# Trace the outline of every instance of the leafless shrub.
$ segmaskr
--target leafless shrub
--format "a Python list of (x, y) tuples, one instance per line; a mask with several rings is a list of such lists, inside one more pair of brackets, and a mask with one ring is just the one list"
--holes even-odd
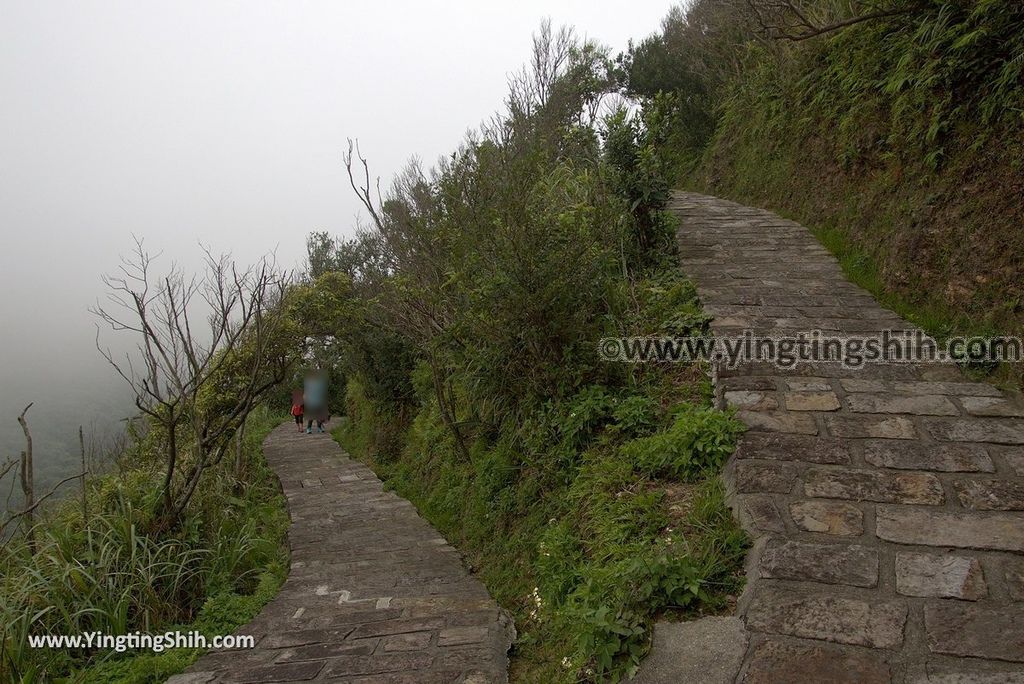
[[(162, 433), (163, 479), (160, 510), (162, 523), (173, 524), (179, 520), (205, 471), (220, 463), (249, 413), (287, 373), (291, 358), (284, 334), (284, 313), (281, 304), (288, 278), (269, 257), (260, 260), (256, 265), (241, 269), (226, 255), (215, 256), (205, 249), (205, 271), (201, 277), (188, 276), (176, 266), (159, 278), (153, 271), (153, 257), (137, 239), (133, 253), (123, 260), (118, 274), (103, 278), (108, 290), (108, 305), (95, 307), (94, 313), (115, 331), (133, 334), (139, 339), (136, 352), (116, 359), (110, 350), (97, 345), (104, 357), (133, 390), (135, 405)], [(206, 326), (195, 327), (195, 309), (206, 309)]]

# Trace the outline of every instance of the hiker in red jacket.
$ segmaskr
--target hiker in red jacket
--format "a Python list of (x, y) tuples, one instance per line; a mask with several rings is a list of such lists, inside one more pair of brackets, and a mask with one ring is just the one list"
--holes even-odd
[(301, 433), (303, 429), (304, 406), (302, 398), (302, 390), (297, 390), (293, 392), (293, 402), (291, 410), (291, 414), (294, 418), (299, 432)]

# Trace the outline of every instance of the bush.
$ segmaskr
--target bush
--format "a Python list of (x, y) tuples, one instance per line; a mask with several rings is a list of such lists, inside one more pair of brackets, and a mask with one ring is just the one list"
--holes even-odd
[[(387, 407), (375, 403), (362, 392), (357, 378), (349, 378), (348, 417), (334, 435), (353, 455), (368, 460), (387, 485), (416, 504), (421, 513), (465, 553), (497, 600), (514, 614), (519, 634), (511, 673), (529, 681), (556, 682), (614, 680), (634, 670), (648, 646), (653, 618), (666, 611), (715, 611), (741, 586), (739, 567), (746, 541), (728, 512), (717, 476), (741, 426), (734, 418), (706, 406), (705, 380), (698, 376), (678, 376), (694, 369), (639, 369), (633, 380), (586, 384), (567, 396), (551, 397), (516, 420), (476, 434), (465, 460), (441, 417), (425, 366), (413, 373), (418, 400), (407, 424), (387, 420)], [(691, 286), (677, 275), (660, 271), (632, 286), (641, 308), (621, 323), (640, 328), (689, 316), (703, 321)], [(380, 450), (381, 440), (397, 446), (397, 452)]]
[(683, 406), (678, 411), (671, 427), (663, 432), (631, 441), (622, 446), (621, 451), (624, 458), (639, 472), (649, 477), (670, 477), (685, 480), (691, 480), (710, 471), (715, 472), (722, 466), (733, 449), (735, 434), (742, 429), (742, 423), (719, 411), (701, 407)]

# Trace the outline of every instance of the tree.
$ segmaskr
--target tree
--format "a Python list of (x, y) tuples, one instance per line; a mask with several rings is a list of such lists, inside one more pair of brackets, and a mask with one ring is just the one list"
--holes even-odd
[[(135, 354), (116, 359), (110, 350), (97, 345), (104, 357), (133, 390), (136, 407), (160, 430), (163, 477), (157, 513), (158, 524), (177, 524), (205, 471), (221, 462), (250, 412), (287, 375), (295, 353), (282, 303), (288, 279), (268, 257), (243, 270), (226, 255), (215, 256), (206, 250), (204, 274), (190, 277), (176, 266), (160, 278), (153, 274), (153, 257), (137, 239), (132, 255), (123, 259), (119, 274), (103, 278), (108, 290), (108, 306), (98, 306), (92, 311), (115, 331), (134, 333), (139, 339)], [(195, 327), (196, 308), (206, 309), (206, 327)]]
[[(1, 549), (11, 538), (7, 530), (14, 522), (20, 520), (23, 524), (24, 534), (31, 552), (35, 553), (37, 548), (34, 530), (36, 510), (64, 484), (72, 480), (84, 477), (84, 473), (76, 474), (65, 478), (55, 484), (41, 497), (36, 496), (34, 477), (34, 458), (33, 441), (27, 418), (27, 413), (34, 403), (29, 403), (18, 416), (18, 421), (22, 429), (26, 443), (25, 449), (21, 452), (19, 460), (9, 459), (0, 465), (0, 481), (17, 466), (23, 501), (21, 510), (11, 511), (9, 495), (6, 508), (0, 523), (0, 531)], [(13, 494), (13, 484), (10, 494)]]
[[(380, 193), (379, 181), (372, 187), (368, 162), (351, 139), (344, 160), (351, 187), (369, 213), (378, 236), (379, 262), (387, 263), (386, 272), (397, 273), (402, 277), (381, 279), (378, 285), (387, 289), (387, 296), (379, 299), (391, 321), (401, 333), (423, 352), (430, 366), (432, 382), (441, 417), (466, 461), (470, 459), (469, 449), (457, 419), (448, 374), (438, 357), (438, 342), (447, 335), (453, 315), (444, 293), (444, 285), (449, 276), (444, 264), (451, 254), (444, 237), (431, 229), (430, 216), (434, 205), (429, 186), (418, 164), (414, 160), (396, 180), (391, 194), (385, 203)], [(356, 165), (357, 160), (362, 169), (361, 175)], [(376, 186), (376, 199), (371, 189)]]
[(547, 21), (535, 37), (531, 63), (512, 79), (506, 109), (428, 173), (414, 160), (384, 195), (357, 145), (351, 142), (345, 160), (352, 188), (363, 204), (372, 224), (361, 255), (354, 255), (354, 292), (366, 305), (361, 327), (386, 340), (400, 339), (416, 352), (443, 422), (458, 450), (469, 459), (468, 445), (475, 436), (512, 417), (521, 406), (575, 386), (581, 378), (566, 371), (565, 358), (578, 352), (583, 359), (591, 355), (590, 332), (603, 324), (600, 315), (617, 292), (610, 293), (620, 241), (622, 206), (601, 163), (600, 144), (593, 125), (604, 97), (616, 88), (606, 50), (591, 43), (577, 43), (569, 29), (555, 31)]

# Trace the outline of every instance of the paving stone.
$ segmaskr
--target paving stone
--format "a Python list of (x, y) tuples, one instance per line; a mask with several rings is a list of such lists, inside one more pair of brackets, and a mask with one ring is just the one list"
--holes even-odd
[(893, 416), (884, 418), (867, 415), (850, 416), (830, 415), (825, 418), (827, 428), (833, 437), (848, 438), (916, 439), (917, 433), (912, 422), (908, 418), (901, 416)]
[(742, 494), (735, 497), (735, 504), (740, 520), (747, 529), (754, 532), (785, 532), (785, 526), (781, 513), (773, 498), (769, 495), (758, 495)]
[(937, 382), (915, 381), (895, 381), (892, 386), (894, 392), (901, 394), (938, 394), (972, 396), (1001, 396), (1000, 390), (991, 385), (983, 383), (965, 382)]
[(978, 445), (946, 443), (912, 444), (902, 441), (869, 440), (864, 443), (864, 458), (867, 463), (879, 467), (912, 470), (928, 470), (944, 472), (994, 472), (995, 468), (991, 459), (984, 448)]
[(736, 493), (754, 493), (765, 492), (786, 493), (791, 491), (799, 475), (799, 469), (795, 464), (782, 462), (767, 462), (747, 460), (736, 461), (733, 475)]
[(880, 380), (854, 379), (844, 378), (839, 381), (846, 392), (852, 392), (880, 393), (888, 391), (886, 383)]
[(467, 646), (460, 646), (440, 648), (437, 652), (437, 666), (449, 669), (461, 669), (463, 670), (471, 668), (482, 662), (485, 655), (488, 649), (482, 645), (469, 645)]
[(1024, 444), (1024, 421), (1013, 419), (975, 418), (966, 419), (928, 419), (925, 424), (927, 430), (932, 437), (939, 440), (961, 442), (976, 442), (1000, 444)]
[(240, 684), (250, 684), (279, 682), (308, 681), (314, 679), (324, 667), (324, 662), (307, 662), (303, 663), (293, 663), (258, 667), (231, 672), (228, 680)]
[[(203, 668), (192, 668), (191, 671), (217, 672), (218, 670), (239, 671), (246, 671), (254, 668), (272, 665), (272, 654), (262, 654), (258, 649), (235, 649), (225, 650), (210, 650), (203, 658)], [(218, 677), (222, 674), (218, 672)]]
[(846, 397), (846, 402), (851, 411), (860, 413), (905, 414), (949, 416), (959, 415), (959, 410), (947, 397), (940, 395), (927, 395), (905, 396), (890, 394), (851, 394)]
[[(947, 669), (928, 672), (920, 676), (909, 679), (910, 684), (1024, 684), (1024, 672), (1005, 669), (999, 670), (992, 669), (987, 671), (978, 671), (979, 661), (972, 659), (965, 670), (954, 671)], [(934, 665), (928, 668), (935, 670)]]
[(324, 677), (340, 677), (356, 675), (377, 674), (396, 672), (404, 672), (428, 669), (434, 663), (434, 656), (425, 652), (407, 652), (403, 653), (392, 653), (367, 656), (344, 656), (330, 660), (324, 672)]
[[(369, 468), (348, 458), (328, 435), (294, 434), (287, 425), (272, 432), (263, 445), (267, 461), (276, 472), (294, 476), (281, 479), (292, 521), (289, 531), (292, 555), (288, 581), (252, 622), (238, 631), (261, 636), (254, 650), (210, 653), (198, 659), (185, 674), (235, 682), (326, 681), (463, 682), (482, 675), (487, 683), (507, 681), (507, 651), (515, 630), (484, 588), (462, 564), (459, 555), (403, 498), (387, 491)], [(480, 644), (447, 647), (452, 656), (441, 662), (436, 645), (444, 632), (446, 644), (472, 633)]]
[(489, 633), (486, 628), (468, 626), (466, 627), (454, 627), (442, 630), (439, 634), (438, 645), (444, 647), (457, 646), (471, 644), (478, 644), (484, 642), (487, 638)]
[(961, 397), (960, 401), (966, 412), (972, 415), (985, 416), (1024, 417), (1024, 401), (1019, 397), (1010, 398), (1000, 397)]
[(823, 391), (813, 392), (809, 391), (807, 392), (792, 392), (786, 393), (785, 398), (786, 409), (792, 411), (819, 411), (828, 412), (837, 410), (841, 407), (838, 399), (834, 392), (828, 391)]
[(776, 387), (774, 379), (770, 377), (737, 376), (724, 378), (719, 381), (719, 385), (724, 391), (745, 390), (776, 391)]
[(1018, 557), (1004, 560), (1002, 564), (1002, 569), (1005, 583), (1011, 599), (1015, 601), (1024, 601), (1024, 558)]
[(906, 552), (897, 552), (895, 560), (896, 586), (898, 593), (909, 596), (976, 600), (987, 596), (987, 589), (981, 564), (976, 558), (966, 556), (946, 555)]
[(373, 622), (358, 626), (350, 635), (351, 640), (369, 637), (416, 632), (426, 632), (441, 629), (444, 625), (444, 619), (440, 615), (435, 617), (413, 618), (402, 618), (391, 620)]
[(789, 508), (791, 517), (795, 525), (801, 529), (811, 532), (815, 532), (838, 536), (857, 536), (863, 533), (863, 512), (857, 507), (851, 504), (831, 501), (813, 500), (804, 500), (791, 503)]
[[(417, 632), (413, 633), (395, 635), (384, 638), (382, 646), (384, 652), (411, 651), (421, 650), (428, 647), (432, 638), (430, 632)], [(486, 629), (482, 630), (486, 633)]]
[(756, 411), (777, 409), (779, 405), (775, 397), (760, 391), (739, 390), (737, 391), (728, 391), (724, 393), (725, 400), (729, 405), (744, 409)]
[(808, 377), (796, 379), (787, 379), (785, 382), (788, 389), (794, 392), (806, 392), (831, 391), (831, 384), (829, 378), (823, 378)]
[(924, 620), (929, 649), (934, 653), (1020, 662), (1024, 662), (1024, 623), (1019, 610), (988, 608), (973, 604), (953, 601), (937, 601), (924, 604)]
[[(740, 609), (753, 636), (740, 679), (773, 684), (844, 682), (896, 682), (910, 684), (1024, 684), (1024, 666), (1012, 659), (1024, 642), (1019, 635), (1024, 614), (1024, 556), (1024, 518), (1015, 481), (1024, 481), (1024, 410), (1020, 400), (984, 383), (968, 382), (953, 364), (867, 364), (856, 371), (838, 363), (806, 363), (784, 370), (764, 361), (719, 370), (717, 391), (760, 392), (775, 399), (784, 411), (752, 395), (736, 396), (748, 408), (741, 416), (749, 426), (728, 466), (735, 487), (733, 503), (747, 528), (771, 536), (761, 544)], [(742, 334), (741, 328), (721, 326), (725, 318), (760, 335), (814, 328), (846, 334), (885, 330), (916, 330), (845, 279), (835, 259), (801, 226), (765, 211), (694, 193), (676, 192), (670, 204), (687, 222), (679, 234), (682, 268), (692, 276), (702, 300), (720, 318), (711, 325), (718, 334)], [(841, 546), (844, 538), (878, 556), (877, 585), (830, 584), (850, 571), (858, 584), (868, 582), (871, 568), (798, 545)], [(669, 669), (657, 684), (701, 681), (700, 675), (679, 679)], [(825, 396), (841, 388), (835, 408)], [(832, 497), (798, 498), (800, 491)], [(791, 520), (777, 520), (779, 509)]]
[(963, 507), (980, 510), (1024, 510), (1024, 482), (998, 479), (966, 479), (954, 481), (953, 485), (960, 503)]
[(475, 678), (477, 673), (463, 675), (462, 671), (440, 670), (432, 669), (417, 671), (413, 673), (403, 673), (399, 672), (381, 673), (365, 676), (334, 678), (327, 680), (320, 680), (334, 684), (452, 684), (456, 682), (460, 684), (488, 684), (492, 681), (501, 681), (499, 676), (493, 673), (483, 676), (479, 679)]
[(742, 620), (737, 617), (706, 616), (698, 619), (681, 622), (661, 622), (655, 625), (651, 650), (641, 663), (639, 671), (629, 684), (671, 684), (689, 682), (704, 684), (734, 684), (746, 653), (747, 645), (747, 635)]
[(493, 673), (488, 673), (478, 672), (469, 674), (458, 684), (489, 684), (489, 682), (500, 679)]
[(779, 411), (755, 411), (741, 410), (735, 415), (753, 430), (761, 430), (773, 432), (805, 434), (814, 435), (818, 432), (817, 424), (812, 416), (801, 413), (791, 413)]
[(749, 684), (795, 684), (803, 682), (809, 684), (890, 684), (892, 680), (890, 668), (881, 652), (870, 652), (864, 650), (769, 639), (759, 644), (754, 650), (742, 680)]
[(877, 584), (879, 563), (878, 554), (875, 549), (851, 544), (819, 544), (773, 539), (765, 547), (761, 555), (759, 567), (761, 577), (797, 581), (810, 581), (831, 584), (843, 584), (870, 588)]
[(1002, 459), (1006, 463), (1016, 476), (1020, 477), (1024, 477), (1024, 447), (1003, 447), (997, 446), (989, 448), (989, 453)]
[(876, 511), (876, 533), (879, 538), (888, 541), (905, 544), (1014, 551), (1024, 551), (1024, 513), (1005, 513), (957, 512), (941, 509), (907, 506), (877, 506)]
[(365, 640), (313, 644), (282, 650), (274, 661), (278, 663), (317, 660), (323, 660), (340, 655), (368, 655), (373, 652), (378, 642), (374, 639)]
[(741, 436), (735, 458), (752, 458), (840, 465), (849, 464), (852, 459), (850, 447), (848, 441), (810, 436), (760, 432), (750, 432)]
[(910, 504), (940, 504), (944, 501), (943, 487), (936, 476), (926, 473), (908, 472), (892, 473), (884, 471), (837, 468), (815, 468), (808, 469), (804, 476), (804, 492), (809, 497)]
[(833, 595), (810, 595), (760, 586), (747, 612), (747, 625), (749, 630), (879, 648), (894, 648), (902, 645), (907, 614), (907, 607), (902, 601), (886, 600), (866, 600)]

